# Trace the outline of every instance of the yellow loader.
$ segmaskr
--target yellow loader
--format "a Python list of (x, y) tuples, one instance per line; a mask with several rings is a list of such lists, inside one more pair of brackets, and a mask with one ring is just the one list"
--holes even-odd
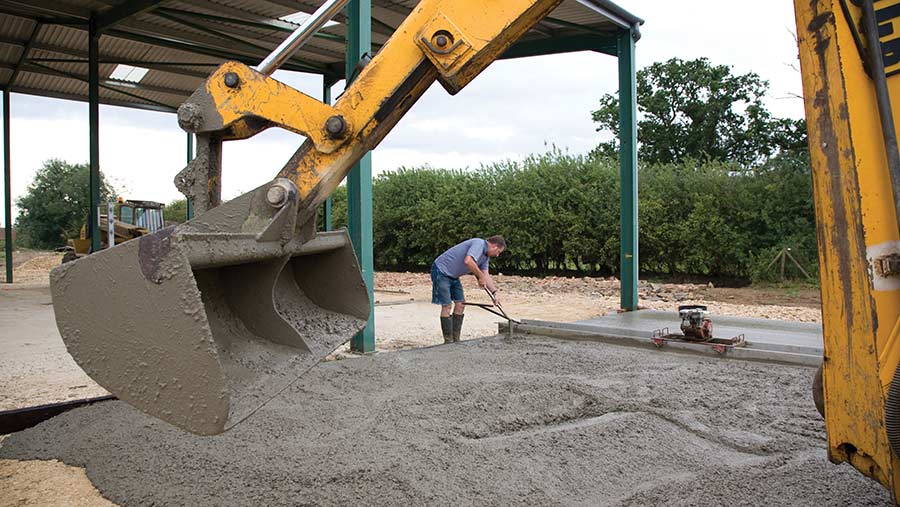
[[(156, 232), (164, 227), (164, 204), (152, 201), (134, 200), (125, 200), (119, 197), (116, 203), (109, 203), (96, 211), (99, 216), (98, 225), (101, 232), (101, 248), (108, 248), (112, 239), (113, 246), (152, 233)], [(90, 240), (86, 223), (81, 227), (79, 237), (68, 240), (68, 247), (61, 263), (66, 263), (81, 258), (90, 253)], [(110, 235), (110, 216), (112, 216), (112, 235)], [(108, 211), (102, 213), (104, 207)]]
[[(58, 326), (70, 353), (87, 373), (125, 402), (188, 431), (206, 435), (220, 433), (245, 418), (364, 326), (371, 304), (346, 232), (315, 233), (314, 211), (338, 185), (356, 161), (374, 148), (436, 79), (454, 95), (561, 1), (557, 0), (422, 0), (332, 107), (269, 77), (301, 42), (345, 3), (331, 0), (256, 69), (233, 61), (220, 66), (177, 112), (181, 127), (198, 135), (199, 156), (177, 177), (176, 184), (196, 203), (197, 218), (59, 267), (52, 274), (51, 285)], [(829, 459), (848, 463), (897, 494), (900, 475), (900, 342), (900, 165), (895, 128), (900, 103), (900, 0), (794, 0), (812, 163), (820, 259), (825, 354), (817, 392), (826, 421)], [(222, 142), (247, 138), (275, 125), (308, 138), (269, 183), (221, 205), (219, 180)], [(90, 283), (96, 273), (109, 273), (117, 293), (98, 307), (97, 291), (111, 290)], [(105, 325), (104, 315), (115, 315), (117, 326)]]

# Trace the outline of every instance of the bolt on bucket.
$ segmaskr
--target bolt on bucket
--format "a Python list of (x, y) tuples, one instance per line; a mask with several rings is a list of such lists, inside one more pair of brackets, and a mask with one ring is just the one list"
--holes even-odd
[(278, 208), (265, 201), (270, 185), (263, 186), (183, 224), (112, 247), (52, 270), (51, 289), (57, 325), (69, 352), (88, 375), (113, 394), (142, 411), (200, 436), (218, 434), (230, 428), (258, 409), (367, 324), (370, 308), (368, 293), (346, 231), (315, 234), (310, 228), (296, 228), (296, 191), (288, 181), (288, 199)]

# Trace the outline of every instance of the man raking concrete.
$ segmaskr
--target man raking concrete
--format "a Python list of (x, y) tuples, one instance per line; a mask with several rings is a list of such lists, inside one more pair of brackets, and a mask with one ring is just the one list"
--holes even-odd
[(505, 238), (496, 234), (486, 239), (474, 238), (461, 242), (442, 253), (434, 262), (431, 269), (432, 289), (432, 303), (441, 305), (440, 320), (444, 343), (458, 342), (460, 338), (461, 328), (463, 322), (465, 306), (465, 297), (460, 277), (470, 273), (476, 277), (479, 286), (485, 289), (491, 294), (495, 304), (498, 302), (496, 285), (489, 272), (489, 258), (499, 256), (506, 248)]

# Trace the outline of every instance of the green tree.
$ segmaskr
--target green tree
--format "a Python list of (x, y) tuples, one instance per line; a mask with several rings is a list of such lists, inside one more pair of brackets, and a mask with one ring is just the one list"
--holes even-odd
[[(753, 72), (735, 76), (727, 65), (712, 65), (706, 57), (689, 61), (673, 58), (665, 62), (658, 62), (637, 72), (636, 81), (639, 117), (638, 126), (639, 158), (649, 163), (676, 164), (690, 159), (735, 162), (745, 168), (763, 164), (772, 157), (788, 151), (806, 151), (806, 126), (804, 121), (774, 118), (761, 101), (768, 91), (768, 83)], [(600, 108), (592, 113), (593, 120), (599, 124), (598, 131), (610, 131), (615, 139), (600, 144), (595, 151), (602, 155), (614, 155), (618, 150), (619, 120), (618, 97), (608, 94), (600, 98)]]
[[(89, 164), (70, 164), (62, 160), (52, 159), (45, 162), (27, 189), (25, 194), (16, 201), (20, 211), (16, 221), (16, 228), (23, 245), (35, 248), (53, 248), (64, 245), (67, 239), (78, 235), (80, 229), (87, 219), (89, 210)], [(100, 185), (100, 202), (105, 202), (116, 193), (114, 188), (106, 182), (101, 172)]]
[(164, 210), (164, 218), (165, 222), (184, 223), (187, 219), (187, 203), (186, 199), (182, 198), (174, 200), (167, 204)]

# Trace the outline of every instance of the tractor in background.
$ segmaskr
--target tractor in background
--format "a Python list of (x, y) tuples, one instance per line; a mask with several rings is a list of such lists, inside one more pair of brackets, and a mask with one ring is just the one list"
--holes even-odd
[[(97, 210), (99, 218), (98, 222), (101, 233), (101, 249), (109, 248), (111, 239), (114, 246), (145, 235), (154, 233), (165, 227), (163, 212), (165, 205), (156, 201), (126, 200), (120, 197), (117, 202), (99, 206)], [(78, 238), (68, 239), (68, 245), (64, 248), (65, 254), (61, 263), (66, 263), (83, 257), (91, 253), (91, 241), (86, 223), (82, 227)], [(101, 212), (106, 207), (106, 214)]]

